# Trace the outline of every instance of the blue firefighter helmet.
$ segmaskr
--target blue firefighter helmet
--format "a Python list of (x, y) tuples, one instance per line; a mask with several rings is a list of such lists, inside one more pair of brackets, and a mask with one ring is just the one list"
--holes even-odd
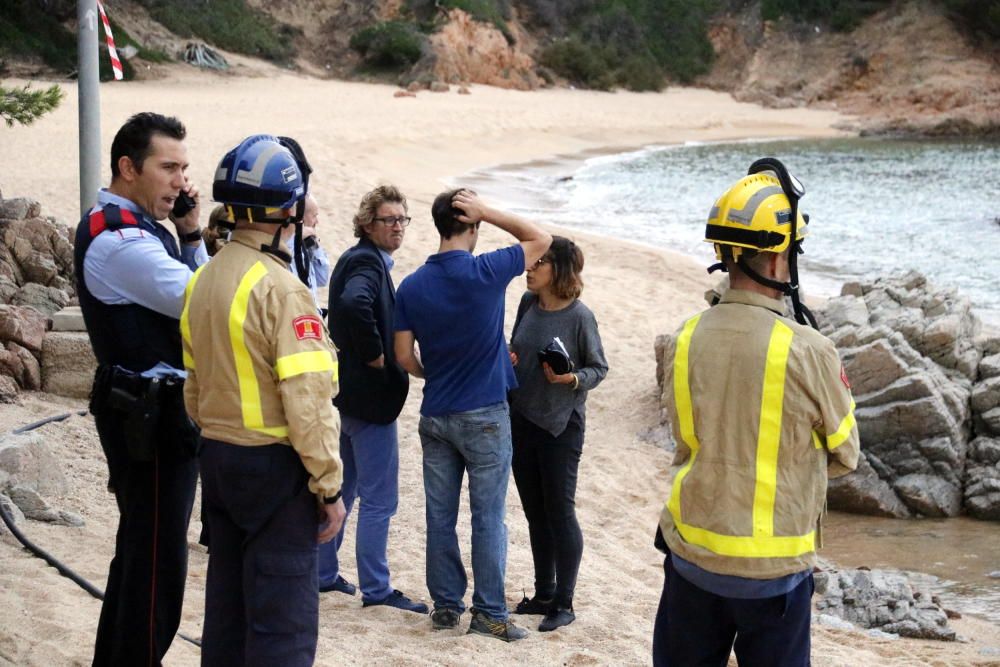
[(295, 208), (297, 204), (304, 200), (307, 186), (299, 162), (289, 149), (275, 135), (257, 134), (246, 138), (224, 156), (217, 167), (213, 184), (213, 200), (227, 205), (234, 219), (262, 220), (275, 217), (282, 210)]

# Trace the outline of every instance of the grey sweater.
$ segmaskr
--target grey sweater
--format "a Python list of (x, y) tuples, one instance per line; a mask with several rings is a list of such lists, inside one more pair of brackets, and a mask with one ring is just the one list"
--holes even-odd
[[(606, 376), (608, 369), (596, 319), (591, 310), (578, 299), (564, 309), (557, 311), (544, 311), (539, 307), (537, 296), (527, 291), (522, 297), (513, 329), (511, 348), (517, 355), (519, 360), (515, 370), (519, 386), (510, 393), (511, 410), (556, 436), (563, 432), (574, 412), (579, 415), (581, 423), (585, 423), (585, 404), (588, 391), (596, 387)], [(579, 386), (575, 391), (571, 385), (548, 383), (536, 353), (547, 346), (556, 335), (562, 341), (575, 367), (573, 372), (579, 377)]]

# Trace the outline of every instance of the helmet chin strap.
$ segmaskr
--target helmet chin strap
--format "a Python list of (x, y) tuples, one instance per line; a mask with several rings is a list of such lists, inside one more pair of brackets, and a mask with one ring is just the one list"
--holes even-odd
[[(797, 259), (799, 253), (798, 228), (798, 206), (800, 197), (804, 191), (799, 183), (799, 191), (793, 185), (793, 179), (784, 164), (774, 157), (765, 157), (754, 162), (748, 170), (748, 175), (771, 170), (777, 177), (790, 204), (791, 223), (789, 246), (789, 283), (775, 283), (785, 286), (780, 290), (791, 298), (794, 316), (797, 322), (818, 330), (818, 324), (811, 312), (801, 301), (799, 290), (799, 281)], [(767, 280), (755, 272), (748, 272), (751, 278), (762, 284), (768, 284), (762, 280)], [(738, 265), (746, 272), (745, 262)]]
[(309, 179), (312, 169), (300, 144), (293, 137), (279, 136), (277, 141), (291, 152), (297, 163), (302, 174), (304, 190), (302, 197), (298, 200), (294, 214), (285, 224), (295, 224), (294, 247), (294, 265), (299, 279), (308, 286), (309, 268), (305, 260), (302, 232), (302, 224), (305, 212), (305, 200), (309, 190)]
[(270, 245), (261, 245), (260, 250), (265, 253), (272, 254), (288, 264), (292, 258), (288, 253), (281, 249), (281, 239), (283, 231), (288, 224), (285, 220), (275, 232)]
[[(818, 329), (818, 325), (812, 313), (800, 300), (798, 287), (794, 278), (789, 282), (781, 282), (765, 277), (753, 269), (742, 253), (733, 261), (733, 247), (726, 245), (720, 245), (720, 253), (723, 258), (734, 262), (744, 274), (759, 284), (778, 291), (792, 299), (793, 313), (797, 322)], [(791, 263), (799, 251), (797, 242), (793, 242), (789, 253), (790, 277), (791, 275)], [(708, 268), (710, 273), (719, 268), (723, 271), (727, 271), (725, 263), (720, 262)]]

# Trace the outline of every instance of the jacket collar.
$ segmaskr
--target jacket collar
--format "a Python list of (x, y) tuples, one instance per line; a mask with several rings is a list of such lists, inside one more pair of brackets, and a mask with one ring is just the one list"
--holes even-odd
[(111, 192), (107, 188), (103, 188), (98, 191), (96, 208), (100, 208), (112, 204), (117, 206), (122, 209), (127, 210), (136, 215), (144, 222), (151, 227), (157, 224), (151, 215), (143, 208), (131, 200)]
[(746, 290), (729, 288), (722, 296), (720, 303), (737, 303), (765, 308), (774, 312), (780, 316), (784, 316), (786, 310), (785, 303), (781, 300), (773, 299), (758, 293)]
[(383, 264), (386, 267), (387, 271), (391, 271), (394, 266), (395, 262), (391, 255), (380, 248), (367, 236), (359, 239), (358, 246), (367, 248), (376, 253), (381, 257)]
[[(273, 233), (249, 229), (237, 229), (232, 232), (229, 242), (235, 242), (260, 252), (262, 246), (270, 246), (273, 240)], [(283, 239), (280, 244), (280, 249), (286, 253), (290, 252), (287, 245)], [(287, 267), (288, 263), (270, 253), (265, 253)]]

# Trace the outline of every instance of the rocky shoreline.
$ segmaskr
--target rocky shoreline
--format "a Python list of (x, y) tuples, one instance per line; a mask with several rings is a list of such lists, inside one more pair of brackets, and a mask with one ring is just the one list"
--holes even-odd
[(979, 519), (1000, 521), (1000, 336), (985, 332), (968, 299), (953, 290), (935, 288), (920, 274), (912, 272), (867, 283), (845, 283), (841, 296), (829, 300), (816, 314), (822, 331), (836, 343), (857, 402), (856, 414), (864, 457), (857, 471), (830, 483), (829, 504), (834, 509), (883, 516), (951, 517), (964, 513)]

